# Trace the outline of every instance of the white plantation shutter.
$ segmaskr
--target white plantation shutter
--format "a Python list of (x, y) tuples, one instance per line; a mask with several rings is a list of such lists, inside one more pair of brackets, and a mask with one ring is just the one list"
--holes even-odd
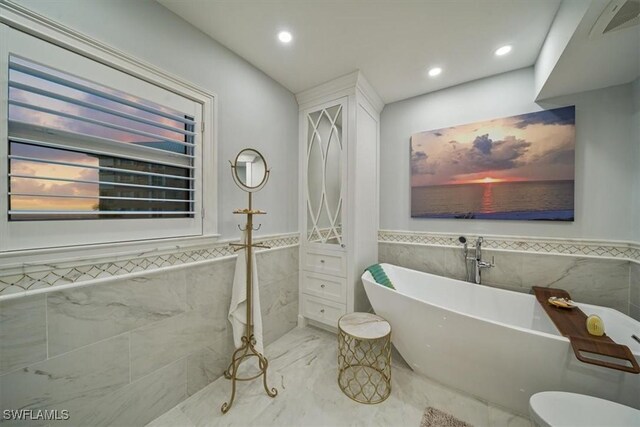
[(5, 229), (11, 242), (6, 248), (0, 241), (0, 249), (20, 249), (153, 238), (197, 235), (202, 233), (201, 130), (202, 105), (167, 89), (7, 27), (2, 27), (9, 40), (7, 51), (1, 51), (7, 85), (3, 102), (8, 125), (1, 152), (9, 161), (0, 167), (6, 183), (6, 198), (0, 200)]
[[(167, 109), (137, 100), (113, 90), (71, 77), (23, 59), (9, 56), (9, 187), (9, 220), (119, 217), (120, 218), (193, 215), (194, 128), (196, 124), (193, 118), (171, 112)], [(57, 166), (55, 174), (44, 175), (32, 167), (36, 166)], [(100, 150), (92, 149), (101, 143), (107, 147)], [(83, 202), (86, 209), (75, 208)], [(89, 175), (89, 179), (81, 179), (82, 174)], [(52, 186), (51, 181), (64, 184)], [(65, 141), (77, 141), (71, 145)]]

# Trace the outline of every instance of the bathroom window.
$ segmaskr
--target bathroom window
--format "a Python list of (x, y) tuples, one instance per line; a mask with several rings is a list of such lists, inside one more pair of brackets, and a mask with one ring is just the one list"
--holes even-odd
[[(1, 30), (8, 40), (7, 46), (2, 46), (3, 80), (8, 86), (3, 94), (4, 137), (0, 154), (9, 161), (0, 165), (2, 187), (0, 237), (0, 251), (203, 235), (203, 191), (207, 185), (203, 180), (203, 104), (173, 90), (3, 25)], [(213, 161), (207, 161), (205, 166), (214, 167)]]

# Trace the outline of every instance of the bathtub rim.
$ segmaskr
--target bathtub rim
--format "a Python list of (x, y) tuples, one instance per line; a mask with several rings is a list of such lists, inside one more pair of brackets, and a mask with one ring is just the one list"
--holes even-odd
[[(394, 292), (418, 302), (429, 305), (436, 308), (447, 311), (469, 318), (516, 330), (522, 332), (535, 334), (544, 337), (551, 338), (570, 345), (569, 339), (558, 332), (558, 335), (514, 325), (509, 324), (477, 316), (454, 309), (420, 299), (410, 295), (401, 292), (396, 289), (391, 289), (376, 282), (370, 272), (366, 269), (361, 276), (362, 280), (385, 289), (389, 292)], [(388, 266), (394, 268), (447, 279), (469, 284), (470, 285), (476, 285), (464, 281), (434, 274), (411, 269), (387, 263), (380, 263), (381, 267)], [(519, 293), (505, 289), (490, 287), (492, 291), (507, 293)], [(607, 307), (597, 306), (601, 309), (608, 310), (623, 314), (611, 308)], [(637, 353), (630, 349), (632, 353), (636, 358), (640, 359), (640, 352)], [(477, 284), (476, 286), (487, 286), (485, 285)]]

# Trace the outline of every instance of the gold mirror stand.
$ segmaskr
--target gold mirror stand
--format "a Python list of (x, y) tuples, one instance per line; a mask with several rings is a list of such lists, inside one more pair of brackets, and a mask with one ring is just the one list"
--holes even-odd
[[(248, 191), (248, 208), (235, 210), (233, 214), (242, 214), (247, 216), (246, 225), (244, 229), (238, 226), (246, 234), (244, 243), (231, 243), (235, 252), (244, 249), (246, 253), (246, 317), (247, 321), (241, 347), (234, 351), (230, 365), (224, 373), (225, 378), (232, 380), (232, 390), (230, 400), (222, 404), (221, 411), (226, 414), (233, 404), (236, 393), (236, 382), (253, 380), (262, 376), (264, 388), (268, 396), (275, 397), (278, 393), (277, 389), (267, 387), (267, 377), (268, 359), (255, 348), (256, 341), (253, 331), (253, 295), (252, 291), (253, 267), (253, 248), (270, 248), (264, 244), (252, 242), (252, 233), (261, 227), (253, 228), (253, 215), (263, 215), (267, 212), (252, 209), (252, 192), (262, 188), (267, 180), (270, 172), (265, 166), (265, 176), (259, 187), (252, 191), (238, 184), (241, 189)], [(238, 371), (242, 362), (255, 356), (258, 360), (259, 373), (248, 377), (238, 377)], [(231, 164), (234, 181), (237, 175), (235, 170), (236, 164)]]

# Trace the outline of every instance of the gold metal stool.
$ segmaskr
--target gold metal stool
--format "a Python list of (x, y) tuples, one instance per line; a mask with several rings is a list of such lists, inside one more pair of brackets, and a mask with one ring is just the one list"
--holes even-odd
[(370, 313), (351, 313), (341, 317), (338, 322), (338, 385), (347, 396), (360, 403), (375, 404), (384, 401), (389, 395), (391, 391), (391, 328), (389, 323), (381, 317)]

